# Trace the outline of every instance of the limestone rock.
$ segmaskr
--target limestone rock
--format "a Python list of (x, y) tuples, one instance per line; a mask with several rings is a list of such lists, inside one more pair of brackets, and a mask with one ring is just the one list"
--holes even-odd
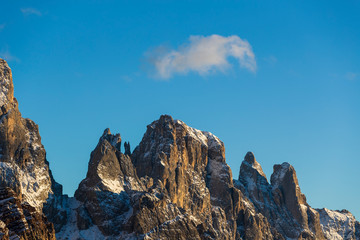
[(22, 240), (31, 239), (40, 239), (55, 240), (55, 232), (52, 223), (48, 222), (47, 218), (41, 213), (40, 213), (33, 207), (27, 203), (21, 203), (15, 192), (9, 188), (0, 188), (0, 235), (2, 235), (3, 239), (18, 239)]
[(295, 170), (290, 164), (286, 163), (274, 166), (274, 172), (271, 177), (271, 184), (268, 183), (266, 176), (263, 172), (261, 167), (254, 157), (253, 153), (248, 152), (244, 160), (241, 165), (239, 177), (239, 188), (246, 193), (253, 203), (257, 210), (267, 218), (273, 229), (275, 229), (285, 238), (314, 239), (324, 239), (319, 220), (319, 214), (307, 204), (305, 196), (301, 193)]
[(41, 210), (43, 204), (46, 200), (51, 189), (51, 180), (49, 174), (49, 167), (46, 158), (46, 154), (40, 138), (38, 127), (34, 122), (29, 119), (23, 119), (19, 111), (17, 101), (12, 94), (14, 90), (13, 86), (11, 70), (5, 61), (0, 58), (0, 107), (1, 105), (0, 119), (0, 186), (5, 187), (9, 187), (15, 191), (20, 198), (22, 202), (26, 202), (37, 209)]

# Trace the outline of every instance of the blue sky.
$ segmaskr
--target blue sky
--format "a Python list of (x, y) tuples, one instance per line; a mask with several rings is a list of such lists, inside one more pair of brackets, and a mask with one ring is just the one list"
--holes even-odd
[[(13, 70), (15, 92), (23, 116), (32, 119), (38, 124), (49, 162), (56, 180), (63, 184), (65, 193), (72, 194), (86, 174), (89, 157), (104, 129), (109, 126), (113, 133), (120, 132), (124, 141), (130, 141), (132, 150), (140, 141), (148, 125), (162, 114), (169, 114), (193, 127), (212, 132), (225, 142), (227, 162), (231, 166), (234, 178), (238, 177), (239, 167), (247, 151), (253, 151), (269, 179), (274, 165), (286, 161), (295, 166), (302, 191), (306, 194), (309, 204), (315, 208), (348, 209), (359, 219), (360, 147), (360, 13), (360, 1), (146, 1), (8, 1), (3, 3), (0, 12), (0, 57), (5, 58)], [(234, 53), (235, 47), (242, 48), (240, 52)], [(201, 51), (205, 45), (208, 52)], [(167, 70), (162, 74), (160, 68)]]

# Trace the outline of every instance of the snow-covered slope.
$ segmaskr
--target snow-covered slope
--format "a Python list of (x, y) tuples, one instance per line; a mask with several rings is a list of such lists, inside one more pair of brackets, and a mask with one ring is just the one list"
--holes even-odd
[(346, 210), (338, 211), (331, 210), (324, 208), (322, 209), (317, 209), (320, 215), (320, 220), (323, 232), (324, 232), (326, 239), (339, 240), (345, 239), (348, 240), (355, 240), (360, 239), (360, 224), (351, 213)]

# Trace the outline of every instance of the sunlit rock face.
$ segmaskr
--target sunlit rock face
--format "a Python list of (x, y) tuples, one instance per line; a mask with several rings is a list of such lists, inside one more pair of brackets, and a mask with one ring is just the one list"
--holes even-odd
[(51, 187), (52, 183), (45, 151), (40, 138), (38, 127), (34, 122), (29, 119), (23, 119), (19, 111), (17, 101), (14, 97), (14, 90), (11, 70), (8, 65), (4, 60), (0, 59), (0, 161), (0, 186), (5, 194), (11, 195), (14, 200), (5, 201), (0, 201), (0, 207), (5, 208), (9, 207), (15, 210), (14, 215), (18, 215), (20, 220), (27, 215), (34, 219), (23, 221), (25, 230), (15, 230), (11, 224), (12, 220), (6, 216), (6, 221), (2, 220), (1, 228), (8, 229), (10, 238), (15, 239), (18, 237), (27, 239), (28, 234), (36, 234), (33, 236), (40, 236), (44, 239), (54, 239), (53, 235), (52, 223), (48, 227), (46, 221), (39, 223), (39, 229), (36, 229), (36, 224), (33, 226), (35, 220), (42, 221), (42, 211), (43, 205), (52, 191)]
[(50, 170), (42, 144), (37, 125), (29, 119), (22, 118), (13, 94), (13, 86), (10, 68), (5, 61), (0, 60), (0, 230), (0, 239), (56, 239), (72, 240), (105, 239), (220, 239), (227, 240), (244, 239), (360, 239), (360, 225), (347, 210), (335, 211), (324, 209), (315, 210), (309, 206), (304, 195), (301, 191), (294, 168), (288, 162), (275, 166), (269, 182), (260, 165), (251, 151), (247, 153), (241, 164), (238, 180), (234, 180), (230, 169), (226, 162), (224, 143), (212, 133), (195, 129), (168, 115), (163, 115), (157, 120), (148, 125), (140, 144), (131, 152), (129, 141), (124, 143), (124, 154), (121, 149), (123, 142), (120, 134), (113, 134), (106, 128), (91, 154), (86, 177), (81, 182), (73, 198), (63, 194), (61, 185), (55, 181)]
[(173, 120), (171, 116), (164, 115), (149, 125), (141, 142), (130, 155), (121, 153), (121, 139), (120, 134), (112, 135), (109, 129), (105, 130), (90, 158), (87, 176), (80, 184), (74, 198), (69, 199), (68, 210), (68, 220), (57, 234), (58, 239), (76, 239), (76, 237), (95, 236), (100, 238), (117, 239), (237, 239), (243, 238), (252, 239), (273, 239), (273, 234), (277, 234), (276, 230), (272, 229), (264, 216), (256, 212), (254, 206), (240, 190), (234, 187), (230, 168), (225, 161), (225, 150), (223, 142), (211, 133), (197, 130), (188, 126), (183, 121)]

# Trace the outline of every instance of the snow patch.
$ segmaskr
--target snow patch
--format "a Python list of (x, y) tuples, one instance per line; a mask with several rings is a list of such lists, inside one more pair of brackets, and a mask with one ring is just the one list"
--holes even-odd
[(110, 191), (114, 193), (119, 193), (123, 191), (124, 191), (123, 184), (120, 180), (116, 179), (111, 179), (103, 177), (100, 173), (99, 176), (102, 180), (101, 183)]
[(338, 240), (347, 239), (355, 239), (353, 238), (355, 231), (356, 218), (349, 212), (345, 211), (340, 212), (331, 210), (325, 208), (323, 209), (319, 209), (318, 211), (320, 215), (320, 223), (325, 236), (328, 239)]
[(0, 162), (0, 178), (8, 184), (12, 184), (9, 187), (16, 189), (16, 182), (20, 183), (19, 184), (20, 190), (22, 194), (22, 201), (27, 202), (32, 206), (40, 210), (42, 209), (42, 205), (46, 200), (49, 193), (52, 193), (51, 188), (51, 181), (46, 167), (39, 167), (32, 164), (28, 164), (26, 171), (20, 169), (17, 165), (12, 163)]
[(186, 131), (189, 136), (201, 143), (201, 144), (207, 146), (209, 150), (210, 149), (221, 147), (223, 144), (221, 140), (213, 134), (211, 132), (203, 131), (190, 127), (180, 120), (175, 120), (175, 123), (181, 125)]
[(180, 125), (186, 130), (187, 134), (193, 138), (193, 139), (198, 141), (199, 142), (203, 145), (208, 146), (208, 139), (205, 134), (201, 131), (194, 128), (190, 127), (183, 122), (184, 121), (179, 120), (175, 120), (175, 123)]
[(62, 227), (61, 231), (56, 234), (56, 239), (61, 240), (65, 240), (92, 239), (107, 239), (101, 232), (98, 228), (98, 227), (94, 225), (88, 229), (84, 230), (79, 230), (77, 226), (77, 218), (76, 214), (77, 214), (76, 210), (80, 205), (81, 203), (74, 198), (69, 198), (68, 220), (66, 225)]
[(9, 91), (10, 79), (5, 77), (4, 76), (1, 80), (0, 78), (0, 107), (6, 104), (9, 100), (7, 97)]

